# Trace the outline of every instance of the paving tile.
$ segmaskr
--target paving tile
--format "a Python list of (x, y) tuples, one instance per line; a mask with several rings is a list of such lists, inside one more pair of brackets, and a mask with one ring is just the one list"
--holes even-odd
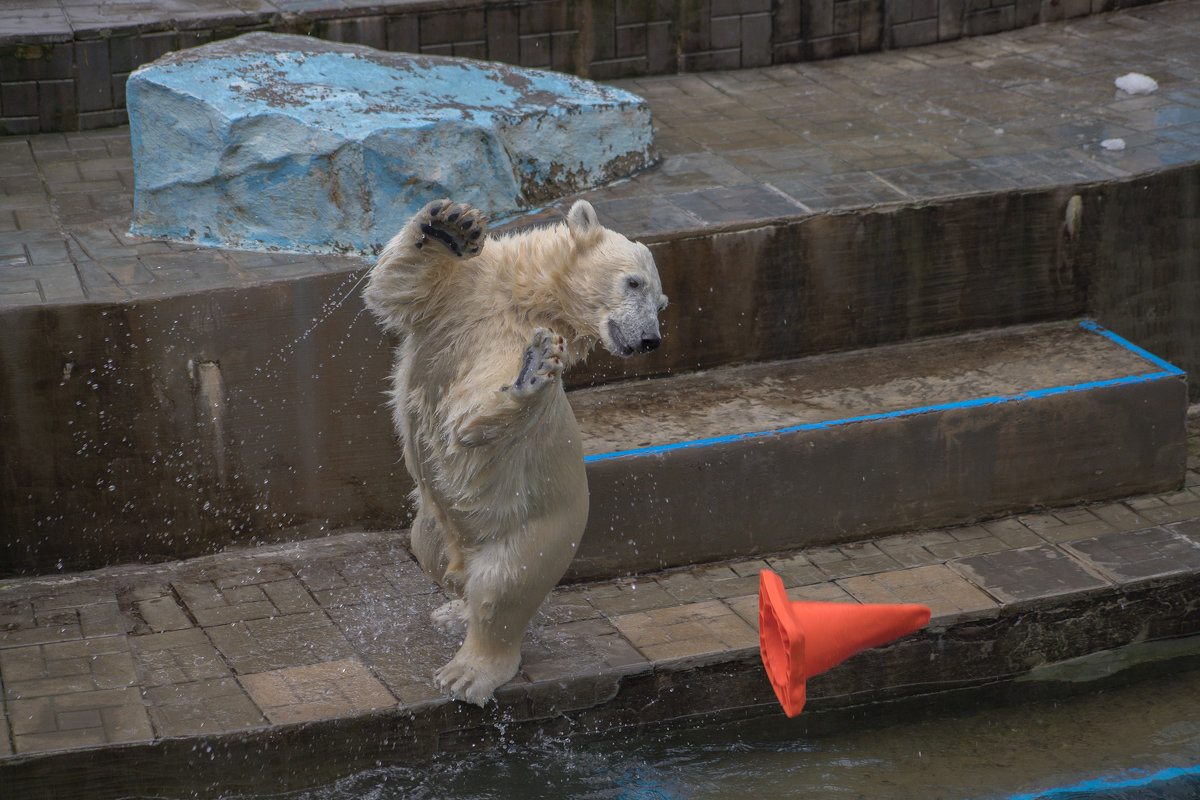
[(1184, 488), (1180, 490), (1160, 495), (1166, 504), (1172, 506), (1192, 505), (1200, 501), (1200, 491), (1189, 488)]
[(521, 672), (528, 681), (560, 680), (574, 676), (625, 671), (647, 666), (647, 659), (610, 621), (602, 619), (585, 619), (536, 629), (523, 641)]
[[(600, 612), (587, 600), (584, 588), (558, 588), (545, 600), (534, 618), (534, 625), (546, 625), (559, 624), (575, 620), (585, 620), (601, 616)], [(660, 586), (663, 580), (659, 579)]]
[(1090, 520), (1071, 524), (1047, 525), (1038, 530), (1038, 535), (1044, 540), (1051, 543), (1065, 542), (1113, 532), (1117, 529), (1101, 518), (1095, 518)]
[(396, 706), (396, 700), (362, 662), (354, 658), (347, 659), (287, 668), (240, 676), (239, 681), (250, 697), (272, 724), (291, 723), (344, 716)]
[(151, 630), (158, 632), (180, 630), (191, 628), (193, 623), (171, 594), (164, 594), (157, 597), (139, 601), (135, 604), (139, 614)]
[(221, 589), (211, 582), (197, 583), (177, 580), (173, 585), (190, 614), (202, 626), (211, 626), (239, 621), (268, 618), (280, 612), (258, 586)]
[(79, 747), (147, 741), (153, 738), (153, 731), (139, 689), (125, 688), (76, 692), (8, 700), (8, 711), (15, 750), (18, 754)]
[(1124, 503), (1114, 503), (1090, 507), (1090, 509), (1096, 516), (1118, 531), (1129, 530), (1137, 530), (1151, 526), (1152, 522), (1139, 514)]
[(1015, 516), (1003, 519), (981, 523), (982, 528), (1011, 548), (1016, 548), (1040, 544), (1043, 540), (1033, 531), (1023, 524)]
[(850, 594), (836, 582), (830, 581), (821, 583), (787, 588), (787, 597), (794, 602), (857, 602), (854, 597)]
[(637, 650), (651, 661), (666, 660), (692, 656), (698, 656), (759, 645), (756, 632), (728, 606), (717, 600), (620, 615), (612, 618), (612, 622)]
[(872, 542), (847, 544), (829, 548), (810, 549), (806, 554), (824, 576), (829, 579), (894, 569), (901, 565), (885, 551)]
[(746, 595), (739, 597), (727, 598), (723, 601), (745, 622), (757, 632), (759, 623), (759, 613), (760, 601), (758, 593), (750, 595)]
[(205, 632), (224, 658), (238, 674), (258, 673), (290, 666), (312, 664), (346, 657), (352, 654), (352, 649), (344, 636), (323, 612), (306, 613), (245, 621), (205, 628)]
[(354, 653), (365, 662), (394, 695), (403, 702), (413, 702), (440, 697), (444, 694), (434, 686), (432, 679), (434, 671), (448, 662), (461, 644), (464, 629), (447, 630), (432, 624), (430, 613), (448, 599), (439, 593), (418, 595), (390, 600), (382, 604), (355, 605), (332, 608), (326, 611)]
[(186, 683), (229, 676), (232, 672), (206, 634), (198, 627), (130, 637), (129, 643), (142, 685), (152, 687)]
[(941, 560), (930, 551), (917, 536), (910, 534), (900, 534), (879, 539), (874, 542), (881, 552), (886, 553), (897, 565), (905, 567), (935, 563)]
[(41, 644), (0, 650), (0, 675), (3, 679), (5, 696), (14, 700), (36, 697), (129, 687), (135, 684), (137, 679), (126, 636), (106, 636), (89, 639)]
[(1082, 564), (1054, 546), (1048, 544), (948, 561), (951, 568), (1002, 603), (1009, 603), (1048, 598), (1064, 594), (1102, 588), (1110, 583), (1087, 571)]
[[(992, 534), (985, 528), (981, 526), (970, 526), (969, 528), (957, 533), (953, 533), (954, 539), (949, 542), (929, 544), (926, 549), (935, 556), (941, 559), (949, 559), (994, 552), (1010, 548), (1003, 538)], [(1035, 541), (1042, 541), (1028, 532)]]
[(826, 579), (825, 573), (801, 553), (797, 553), (784, 556), (771, 557), (766, 560), (769, 569), (779, 575), (785, 586), (795, 586), (820, 582)]
[(1180, 534), (1156, 527), (1137, 531), (1127, 531), (1064, 543), (1063, 548), (1084, 560), (1114, 582), (1128, 582), (1200, 570), (1200, 544)]
[(811, 209), (786, 194), (758, 184), (706, 189), (694, 192), (668, 195), (667, 199), (676, 206), (693, 215), (704, 223), (713, 224), (752, 221), (781, 217), (807, 215)]
[(899, 189), (869, 172), (856, 171), (839, 173), (830, 175), (785, 173), (774, 176), (771, 182), (773, 186), (815, 211), (836, 208), (852, 208), (912, 200)]
[(642, 580), (629, 580), (587, 588), (584, 593), (589, 603), (608, 617), (635, 611), (673, 606), (677, 601), (666, 589), (650, 578)]
[(1200, 502), (1188, 502), (1180, 504), (1169, 504), (1165, 502), (1159, 506), (1147, 507), (1139, 510), (1140, 514), (1152, 522), (1158, 524), (1163, 524), (1193, 519), (1200, 517)]
[(979, 588), (945, 565), (929, 565), (902, 570), (846, 578), (837, 581), (837, 585), (861, 603), (914, 603), (929, 606), (934, 617), (939, 617), (996, 608), (997, 603)]
[(703, 583), (713, 596), (720, 598), (741, 596), (758, 590), (759, 581), (758, 574), (740, 575), (727, 565), (715, 565), (691, 570), (690, 573)]
[(149, 688), (145, 693), (150, 715), (160, 735), (168, 737), (238, 732), (264, 727), (268, 721), (237, 680), (228, 677), (175, 683)]

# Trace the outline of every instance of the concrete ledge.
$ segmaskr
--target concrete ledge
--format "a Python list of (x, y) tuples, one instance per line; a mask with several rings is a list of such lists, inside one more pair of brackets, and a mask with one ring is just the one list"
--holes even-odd
[(571, 400), (584, 432), (592, 503), (587, 533), (569, 573), (572, 579), (591, 579), (813, 545), (861, 539), (902, 530), (951, 525), (1038, 508), (1179, 487), (1186, 467), (1187, 386), (1183, 372), (1086, 321), (1081, 325), (1036, 326), (773, 364), (747, 366), (574, 393)]

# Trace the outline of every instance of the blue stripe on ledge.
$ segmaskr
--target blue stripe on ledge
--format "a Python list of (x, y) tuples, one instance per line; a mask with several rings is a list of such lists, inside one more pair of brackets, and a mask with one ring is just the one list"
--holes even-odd
[(1153, 773), (1147, 773), (1143, 770), (1129, 770), (1131, 774), (1125, 777), (1113, 777), (1096, 779), (1034, 793), (1013, 795), (1004, 800), (1101, 800), (1106, 797), (1115, 800), (1132, 800), (1137, 797), (1146, 800), (1197, 797), (1194, 792), (1200, 788), (1200, 766), (1163, 768)]
[(849, 424), (904, 417), (928, 413), (1020, 402), (1074, 392), (1153, 381), (1169, 377), (1185, 375), (1184, 371), (1091, 321), (1086, 319), (1080, 322), (1080, 327), (1103, 336), (1158, 367), (1160, 371), (1147, 374), (1031, 391), (914, 408), (797, 425), (777, 429), (744, 433), (585, 456), (585, 463), (594, 463), (622, 458), (665, 454), (673, 451), (698, 448), (808, 431), (821, 430)]

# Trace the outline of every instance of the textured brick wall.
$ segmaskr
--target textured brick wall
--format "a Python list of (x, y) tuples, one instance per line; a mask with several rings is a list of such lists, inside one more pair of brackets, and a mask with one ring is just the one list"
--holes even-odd
[(50, 31), (35, 19), (14, 19), (11, 32), (0, 32), (0, 135), (99, 128), (124, 123), (124, 85), (130, 71), (168, 52), (257, 30), (304, 34), (383, 49), (486, 59), (569, 72), (601, 80), (650, 74), (748, 68), (940, 42), (1140, 4), (1143, 0), (528, 0), (503, 5), (483, 0), (437, 0), (426, 3), (393, 3), (362, 10), (337, 8), (293, 14), (281, 12), (189, 18), (186, 29), (164, 20), (131, 19), (124, 25)]

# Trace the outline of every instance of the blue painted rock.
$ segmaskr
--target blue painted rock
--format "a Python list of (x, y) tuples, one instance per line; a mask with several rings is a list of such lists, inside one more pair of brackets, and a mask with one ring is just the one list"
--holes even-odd
[(389, 239), (425, 202), (445, 196), (486, 209), (495, 220), (637, 171), (651, 163), (652, 135), (649, 108), (637, 95), (568, 75), (473, 60), (394, 53), (296, 36), (257, 33), (168, 55), (134, 73), (126, 84), (135, 171), (134, 233), (243, 248), (372, 252)]

